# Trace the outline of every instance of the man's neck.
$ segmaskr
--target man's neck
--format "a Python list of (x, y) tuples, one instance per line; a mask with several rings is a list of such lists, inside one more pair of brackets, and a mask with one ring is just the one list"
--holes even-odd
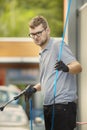
[(42, 50), (45, 49), (50, 39), (50, 37), (49, 37), (45, 44), (41, 45), (41, 48)]

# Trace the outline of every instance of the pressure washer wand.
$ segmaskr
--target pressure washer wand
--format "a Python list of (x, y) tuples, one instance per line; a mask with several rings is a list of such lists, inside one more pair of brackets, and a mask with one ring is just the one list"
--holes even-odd
[(0, 107), (0, 110), (3, 111), (6, 106), (13, 101), (16, 100), (24, 94), (25, 94), (25, 92), (29, 89), (30, 85), (28, 85), (21, 93), (14, 97), (6, 103)]

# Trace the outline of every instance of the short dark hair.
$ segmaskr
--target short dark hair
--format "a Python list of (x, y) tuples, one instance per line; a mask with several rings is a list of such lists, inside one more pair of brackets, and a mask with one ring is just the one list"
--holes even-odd
[(36, 27), (40, 25), (41, 23), (43, 27), (45, 30), (48, 26), (48, 23), (46, 19), (47, 18), (45, 18), (42, 16), (37, 16), (33, 18), (32, 19), (29, 24), (29, 27), (34, 29)]

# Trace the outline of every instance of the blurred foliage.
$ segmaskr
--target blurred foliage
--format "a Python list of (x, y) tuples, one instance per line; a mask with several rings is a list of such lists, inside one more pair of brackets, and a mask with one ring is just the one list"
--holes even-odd
[(28, 31), (28, 23), (31, 18), (37, 15), (42, 15), (48, 19), (49, 25), (51, 29), (51, 35), (54, 36), (61, 36), (63, 31), (63, 0), (45, 0), (13, 0), (0, 0), (0, 37), (27, 37), (29, 32)]

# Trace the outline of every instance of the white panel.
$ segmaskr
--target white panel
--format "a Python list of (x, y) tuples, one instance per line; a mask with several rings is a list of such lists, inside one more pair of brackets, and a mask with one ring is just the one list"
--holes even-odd
[(39, 58), (37, 57), (0, 57), (0, 63), (39, 63)]

